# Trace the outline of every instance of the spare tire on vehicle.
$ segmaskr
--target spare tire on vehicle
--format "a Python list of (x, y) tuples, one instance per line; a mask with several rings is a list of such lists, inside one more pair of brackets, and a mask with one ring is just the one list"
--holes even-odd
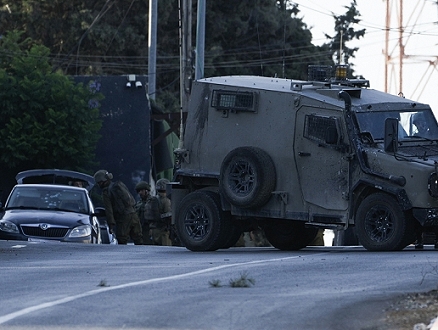
[(268, 202), (276, 185), (276, 175), (275, 166), (270, 156), (262, 149), (255, 147), (240, 147), (231, 151), (225, 158), (221, 166), (220, 181), (220, 185), (221, 191), (226, 199), (233, 205), (242, 208), (254, 208), (262, 206)]

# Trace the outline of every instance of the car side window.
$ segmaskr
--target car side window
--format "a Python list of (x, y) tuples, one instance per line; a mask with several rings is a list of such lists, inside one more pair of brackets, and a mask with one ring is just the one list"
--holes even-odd
[(313, 115), (306, 115), (305, 120), (304, 137), (314, 141), (320, 144), (327, 145), (338, 145), (341, 143), (342, 137), (338, 120), (338, 118), (334, 117), (328, 117)]

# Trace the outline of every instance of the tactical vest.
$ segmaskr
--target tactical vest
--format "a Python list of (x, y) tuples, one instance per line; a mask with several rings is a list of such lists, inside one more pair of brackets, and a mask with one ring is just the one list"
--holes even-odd
[(135, 200), (124, 183), (120, 181), (116, 181), (111, 183), (108, 188), (108, 189), (112, 204), (114, 213), (119, 214), (130, 214), (135, 212), (134, 204), (135, 206)]
[(141, 201), (137, 202), (136, 207), (138, 216), (139, 215), (140, 220), (144, 220), (149, 223), (158, 221), (160, 218), (158, 203), (158, 199), (154, 197), (147, 197), (149, 198), (145, 201)]

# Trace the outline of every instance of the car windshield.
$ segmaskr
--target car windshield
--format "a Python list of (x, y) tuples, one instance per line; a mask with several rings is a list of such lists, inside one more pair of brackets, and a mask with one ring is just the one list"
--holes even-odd
[(89, 212), (86, 191), (75, 189), (60, 187), (54, 187), (18, 185), (14, 189), (6, 205), (6, 209), (11, 209), (15, 208), (22, 209), (46, 209), (67, 211), (86, 214)]
[(384, 139), (385, 120), (388, 118), (395, 118), (399, 120), (398, 137), (400, 141), (414, 140), (438, 140), (438, 126), (435, 117), (430, 109), (425, 110), (411, 111), (405, 111), (359, 112), (356, 115), (360, 130), (362, 133), (369, 132), (375, 141)]

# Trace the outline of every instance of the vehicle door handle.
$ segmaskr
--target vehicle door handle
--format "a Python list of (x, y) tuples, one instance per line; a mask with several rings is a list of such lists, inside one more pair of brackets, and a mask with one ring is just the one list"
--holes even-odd
[(305, 152), (299, 152), (298, 155), (302, 157), (306, 157), (311, 156), (311, 153)]

